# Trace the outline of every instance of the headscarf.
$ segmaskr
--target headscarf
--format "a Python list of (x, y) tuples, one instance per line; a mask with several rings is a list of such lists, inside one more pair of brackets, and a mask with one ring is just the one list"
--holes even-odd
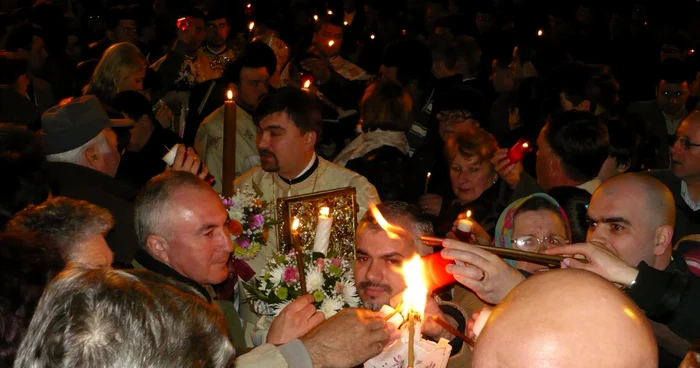
[[(555, 199), (544, 193), (537, 193), (532, 195), (522, 198), (514, 202), (503, 211), (496, 225), (496, 229), (494, 235), (494, 245), (503, 248), (512, 248), (512, 238), (515, 218), (518, 213), (521, 206), (530, 199), (536, 197), (541, 197), (557, 207), (560, 216), (563, 220), (567, 239), (571, 240), (571, 232), (569, 222), (565, 212)], [(503, 259), (511, 266), (516, 267), (516, 261), (511, 259)]]

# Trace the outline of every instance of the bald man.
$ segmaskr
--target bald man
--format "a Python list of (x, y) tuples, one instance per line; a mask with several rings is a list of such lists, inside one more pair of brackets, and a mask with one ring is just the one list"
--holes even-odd
[(474, 351), (473, 368), (515, 368), (547, 368), (551, 367), (584, 368), (656, 368), (657, 352), (655, 339), (643, 312), (626, 296), (604, 279), (591, 273), (577, 270), (555, 270), (532, 276), (512, 290), (495, 309), (478, 339)]
[[(677, 139), (671, 148), (671, 169), (667, 170), (650, 172), (650, 174), (663, 182), (669, 189), (674, 196), (676, 209), (676, 222), (674, 236), (674, 244), (682, 238), (688, 235), (700, 233), (700, 111), (696, 110), (686, 117), (681, 123), (677, 131)], [(678, 251), (681, 255), (693, 248), (686, 246), (681, 246)]]
[(672, 241), (675, 218), (675, 206), (672, 194), (661, 182), (647, 175), (627, 173), (615, 177), (605, 182), (594, 192), (588, 210), (589, 228), (587, 238), (588, 243), (557, 247), (546, 251), (550, 254), (584, 254), (590, 263), (585, 264), (570, 258), (562, 262), (562, 267), (578, 268), (594, 272), (617, 284), (643, 309), (655, 328), (660, 344), (659, 367), (678, 367), (689, 341), (700, 337), (700, 280), (690, 273), (682, 257), (673, 257)]

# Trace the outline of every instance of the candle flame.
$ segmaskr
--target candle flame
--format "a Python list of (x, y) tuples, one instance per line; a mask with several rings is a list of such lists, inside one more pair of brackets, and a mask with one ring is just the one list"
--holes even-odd
[(292, 224), (291, 229), (293, 232), (297, 232), (298, 229), (300, 225), (300, 222), (298, 218), (296, 217), (295, 216)]
[(522, 144), (523, 149), (524, 148), (528, 148), (529, 147), (529, 143), (526, 142)]
[(250, 4), (247, 4), (247, 8), (251, 8), (252, 4), (248, 3)]
[(254, 22), (250, 22), (249, 26), (248, 27), (250, 31), (252, 31), (255, 25), (255, 23)]
[(431, 172), (428, 172), (426, 176), (428, 178), (432, 177), (431, 176)]
[(309, 86), (310, 88), (311, 82), (310, 80), (306, 80), (304, 83), (303, 88), (307, 88), (308, 90)]
[(344, 21), (344, 25), (347, 26), (348, 24), (348, 22), (346, 21)]
[(406, 233), (403, 229), (388, 222), (383, 216), (376, 206), (372, 204), (370, 208), (370, 211), (380, 227), (386, 232), (389, 238), (395, 240), (400, 239), (399, 233)]
[(370, 36), (370, 37), (372, 40), (375, 39), (375, 35), (373, 34), (371, 35)]
[(328, 43), (328, 46), (331, 47), (334, 45), (334, 41), (332, 40), (331, 39)]
[(228, 100), (232, 100), (233, 98), (233, 92), (232, 90), (228, 90), (227, 93), (227, 98)]
[(322, 207), (319, 212), (320, 216), (325, 216), (326, 218), (330, 216), (330, 208), (328, 207)]
[(471, 218), (472, 212), (471, 210), (467, 210), (466, 215), (467, 218)]
[(537, 35), (540, 36), (544, 35), (543, 34), (543, 29), (542, 31), (541, 29), (537, 31)]
[(418, 313), (422, 320), (424, 316), (425, 308), (427, 302), (428, 290), (427, 284), (425, 280), (425, 272), (423, 262), (420, 256), (416, 254), (410, 260), (403, 263), (402, 271), (406, 284), (406, 288), (403, 294), (404, 311)]
[(314, 15), (313, 17), (315, 21), (318, 21), (318, 15)]
[(328, 10), (327, 13), (329, 15), (333, 15), (333, 14), (332, 10)]

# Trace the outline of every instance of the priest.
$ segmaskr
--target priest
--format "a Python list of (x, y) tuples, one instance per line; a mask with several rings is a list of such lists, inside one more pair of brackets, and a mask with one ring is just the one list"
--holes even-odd
[[(282, 198), (350, 187), (355, 187), (359, 208), (358, 219), (363, 216), (370, 203), (379, 203), (379, 197), (375, 188), (363, 176), (332, 163), (316, 155), (315, 148), (321, 134), (321, 115), (317, 101), (306, 92), (290, 87), (285, 87), (273, 92), (261, 101), (254, 115), (254, 121), (257, 131), (256, 143), (261, 163), (245, 173), (236, 180), (234, 185), (236, 189), (240, 189), (257, 187), (262, 191), (264, 200), (273, 203)], [(277, 249), (279, 233), (271, 230), (267, 245), (250, 264), (257, 274), (262, 269), (268, 256)]]

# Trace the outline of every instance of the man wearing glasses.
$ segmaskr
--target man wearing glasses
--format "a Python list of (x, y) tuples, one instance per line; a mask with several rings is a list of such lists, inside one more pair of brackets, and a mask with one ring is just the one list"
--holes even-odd
[[(671, 148), (671, 169), (651, 172), (652, 175), (663, 182), (673, 194), (676, 206), (676, 222), (673, 243), (688, 235), (700, 233), (700, 185), (700, 111), (694, 111), (682, 121), (677, 131), (677, 138)], [(690, 250), (686, 242), (677, 249), (681, 255)]]

